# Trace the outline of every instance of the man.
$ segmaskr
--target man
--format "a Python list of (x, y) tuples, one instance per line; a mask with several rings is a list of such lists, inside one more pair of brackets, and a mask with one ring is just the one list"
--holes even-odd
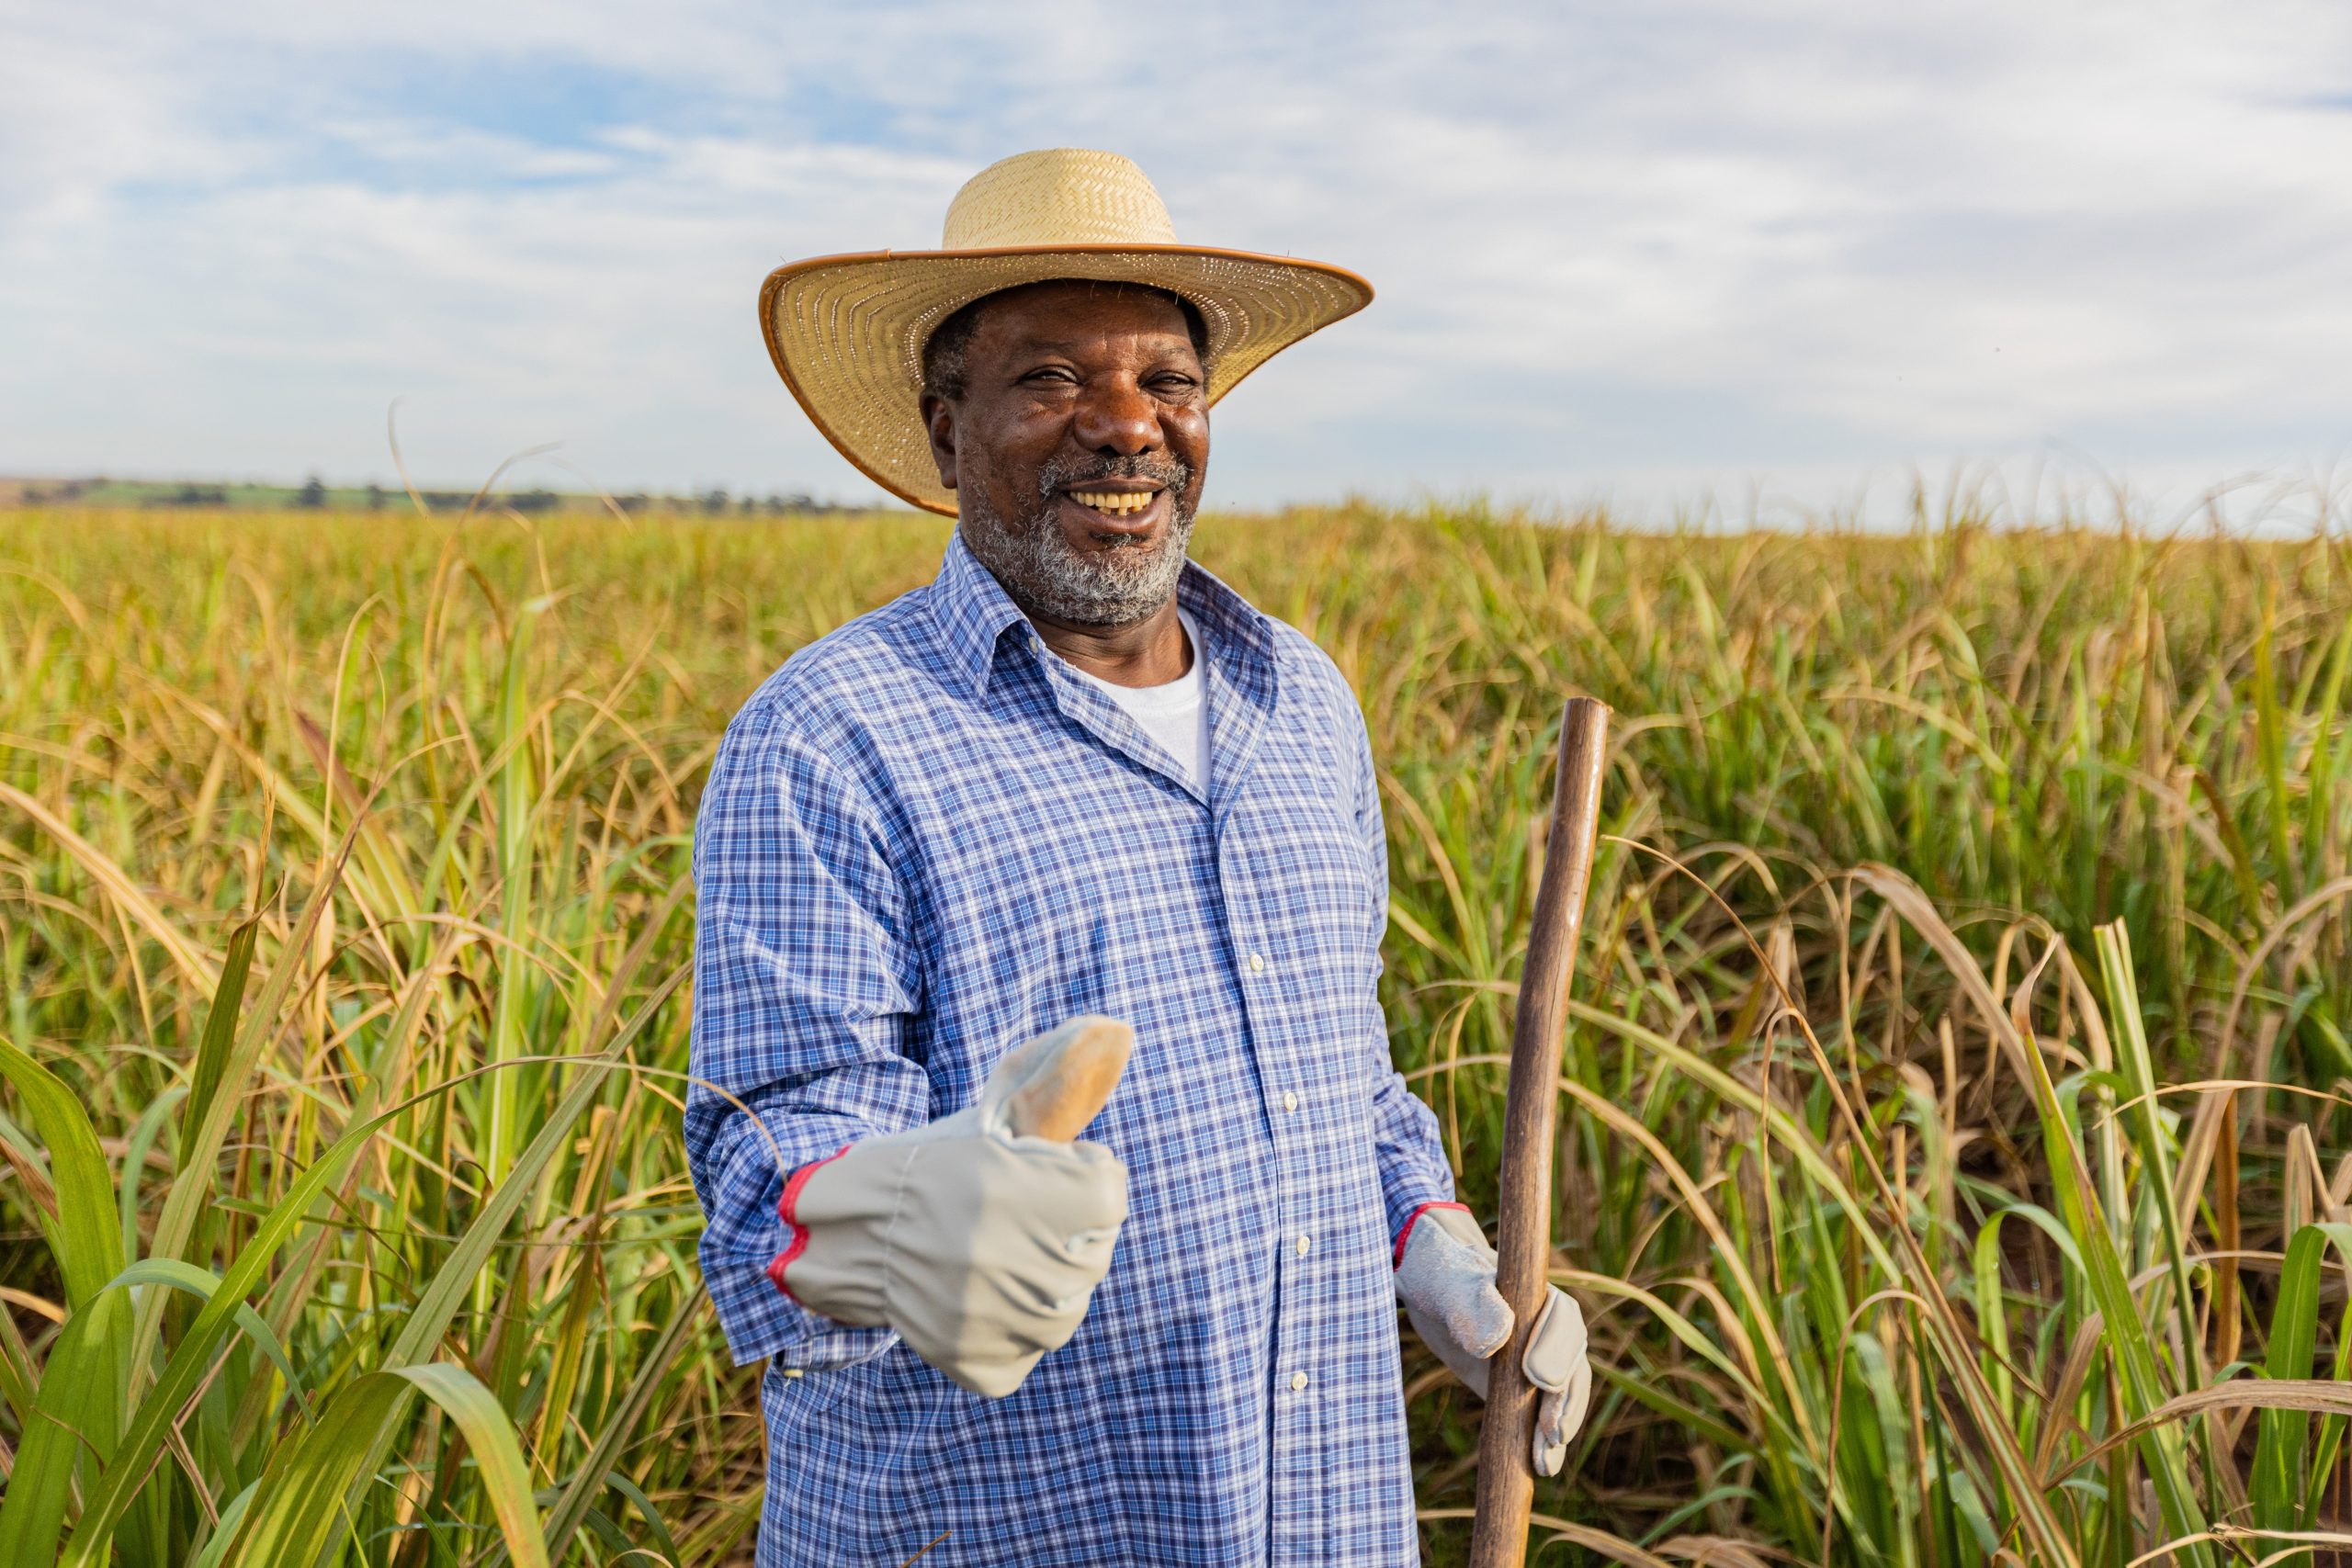
[[(1009, 158), (963, 187), (936, 254), (872, 253), (785, 266), (763, 290), (763, 322), (776, 367), (819, 427), (863, 470), (910, 502), (959, 516), (937, 581), (803, 649), (745, 705), (719, 750), (697, 824), (697, 984), (687, 1147), (707, 1224), (702, 1266), (737, 1359), (770, 1359), (762, 1391), (771, 1451), (761, 1564), (1407, 1564), (1418, 1556), (1395, 1324), (1400, 1298), (1425, 1340), (1476, 1388), (1512, 1323), (1477, 1225), (1458, 1203), (1432, 1117), (1392, 1068), (1375, 983), (1386, 919), (1385, 840), (1367, 735), (1351, 689), (1315, 645), (1184, 559), (1209, 458), (1209, 404), (1265, 357), (1368, 301), (1369, 287), (1336, 267), (1178, 245), (1155, 190), (1125, 158), (1068, 150)], [(1133, 1027), (1126, 1075), (1079, 1144), (1019, 1134), (992, 1071), (1008, 1049), (1089, 1015)], [(1544, 1397), (1533, 1460), (1555, 1472), (1589, 1388), (1581, 1316), (1555, 1291), (1526, 1359)]]

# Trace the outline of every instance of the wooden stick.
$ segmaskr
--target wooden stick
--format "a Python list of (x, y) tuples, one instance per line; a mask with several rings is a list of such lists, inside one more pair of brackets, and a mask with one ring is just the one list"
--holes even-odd
[(1597, 699), (1578, 697), (1570, 700), (1564, 715), (1549, 833), (1516, 1010), (1500, 1170), (1497, 1285), (1516, 1316), (1512, 1335), (1489, 1362), (1489, 1385), (1481, 1434), (1470, 1568), (1513, 1568), (1524, 1562), (1534, 1480), (1531, 1456), (1537, 1393), (1522, 1373), (1521, 1359), (1547, 1287), (1557, 1083), (1570, 982), (1596, 842), (1610, 710)]

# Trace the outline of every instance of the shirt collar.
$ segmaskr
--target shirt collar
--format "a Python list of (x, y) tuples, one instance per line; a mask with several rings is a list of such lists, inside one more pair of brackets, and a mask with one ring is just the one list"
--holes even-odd
[(1178, 604), (1199, 622), (1213, 650), (1222, 644), (1271, 666), (1275, 658), (1273, 623), (1223, 581), (1197, 563), (1188, 561), (1178, 581)]
[[(989, 570), (969, 552), (959, 531), (951, 536), (940, 570), (930, 589), (930, 608), (955, 668), (969, 695), (978, 696), (986, 692), (1003, 632), (1010, 626), (1026, 625), (1026, 618)], [(1196, 563), (1187, 562), (1178, 582), (1178, 602), (1201, 626), (1212, 647), (1227, 642), (1271, 664), (1274, 657), (1273, 624), (1229, 586)]]
[(1008, 626), (1025, 623), (1025, 618), (988, 569), (969, 552), (958, 528), (950, 537), (941, 570), (931, 587), (928, 598), (934, 620), (965, 692), (977, 697), (986, 691), (1001, 636)]

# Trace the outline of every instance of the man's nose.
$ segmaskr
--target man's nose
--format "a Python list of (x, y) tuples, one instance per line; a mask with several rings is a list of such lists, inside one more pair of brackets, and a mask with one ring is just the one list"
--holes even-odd
[(1157, 401), (1136, 383), (1125, 378), (1107, 378), (1094, 383), (1079, 405), (1074, 433), (1079, 444), (1090, 450), (1122, 456), (1137, 455), (1163, 445)]

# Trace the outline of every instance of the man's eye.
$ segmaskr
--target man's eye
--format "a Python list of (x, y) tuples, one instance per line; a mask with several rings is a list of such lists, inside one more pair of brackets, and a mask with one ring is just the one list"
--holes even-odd
[(1058, 385), (1075, 385), (1076, 378), (1068, 370), (1062, 367), (1049, 367), (1033, 370), (1023, 379), (1032, 382), (1041, 382)]

